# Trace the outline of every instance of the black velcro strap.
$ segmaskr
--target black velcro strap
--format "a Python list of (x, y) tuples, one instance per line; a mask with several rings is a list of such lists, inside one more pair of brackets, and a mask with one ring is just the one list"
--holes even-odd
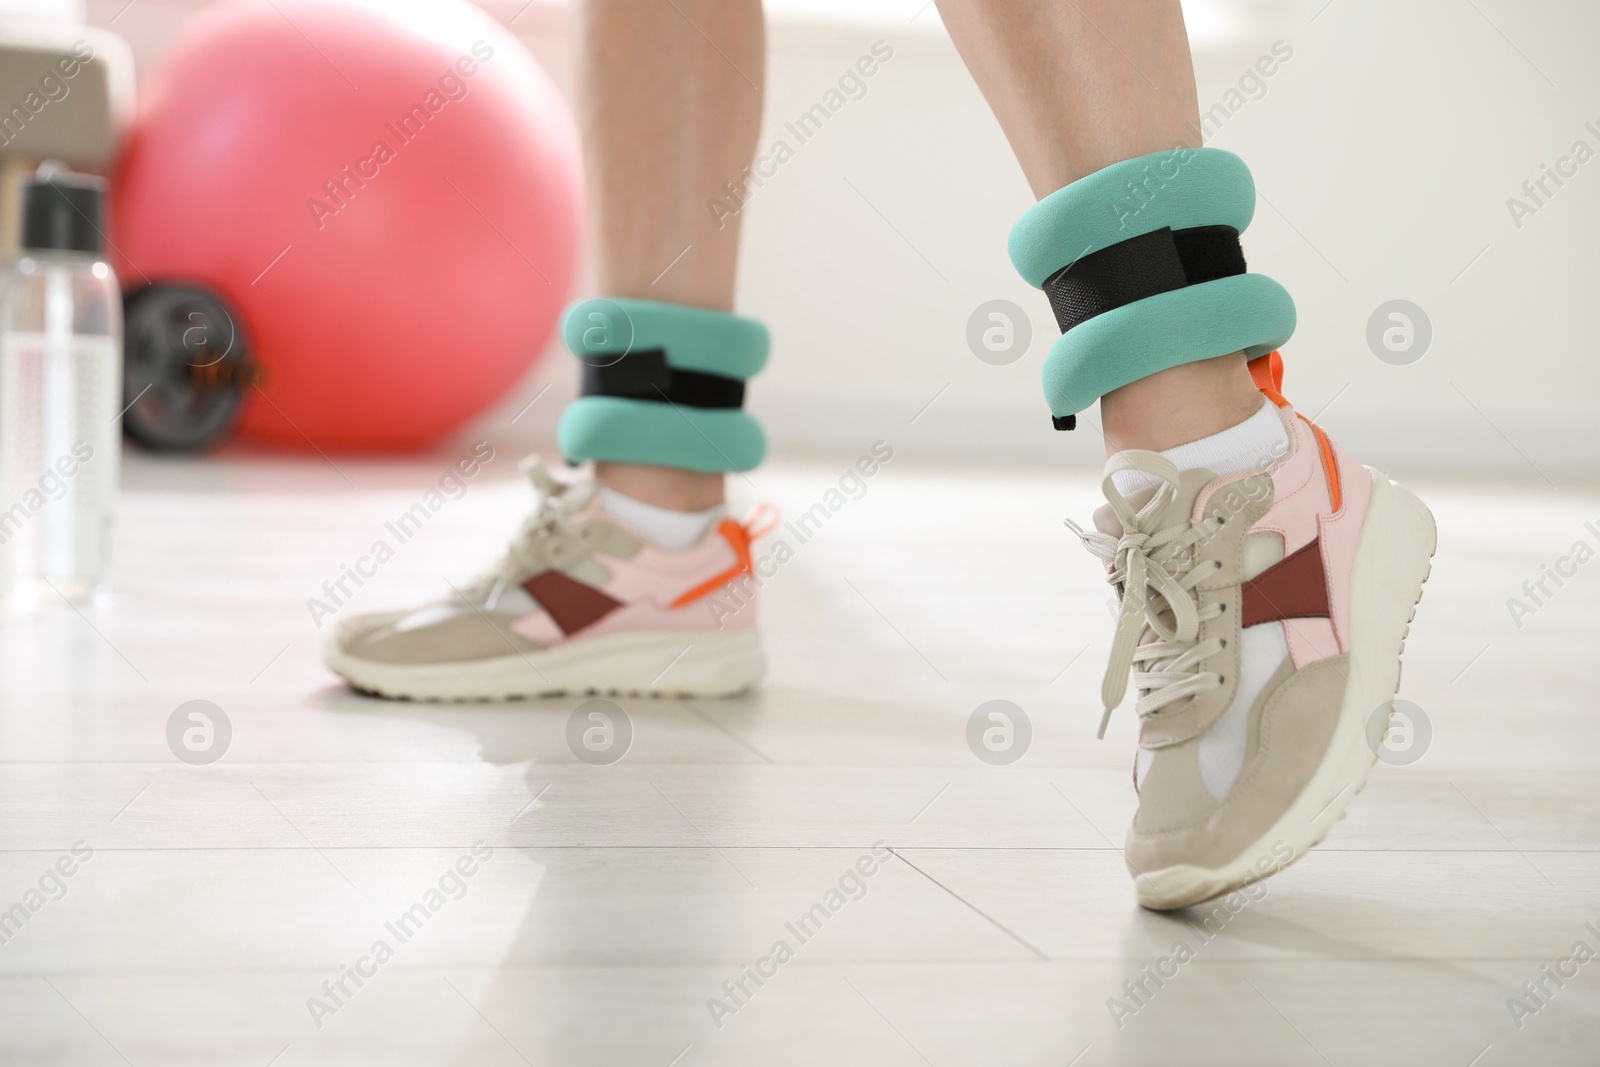
[(719, 375), (673, 368), (667, 364), (664, 348), (632, 350), (624, 355), (599, 353), (582, 356), (583, 366), (581, 392), (583, 396), (599, 395), (671, 403), (698, 408), (738, 409), (742, 406), (745, 389), (743, 381)]
[(1164, 292), (1247, 272), (1237, 229), (1226, 226), (1207, 226), (1176, 230), (1164, 228), (1110, 246), (1076, 260), (1046, 280), (1043, 287), (1062, 333), (1097, 315)]

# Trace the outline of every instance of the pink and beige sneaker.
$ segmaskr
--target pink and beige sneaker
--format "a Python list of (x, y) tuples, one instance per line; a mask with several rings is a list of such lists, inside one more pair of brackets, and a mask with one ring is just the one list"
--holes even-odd
[(330, 635), (322, 652), (327, 666), (359, 690), (391, 698), (440, 701), (485, 701), (573, 693), (721, 697), (750, 688), (765, 670), (756, 624), (750, 546), (773, 522), (757, 527), (760, 509), (744, 524), (725, 519), (688, 550), (659, 549), (600, 509), (592, 475), (559, 480), (535, 458), (523, 463), (540, 501), (495, 569), (451, 598), (414, 610), (367, 615), (344, 620)]
[[(1107, 718), (1124, 697), (1131, 667), (1141, 734), (1133, 776), (1140, 803), (1124, 849), (1143, 906), (1163, 910), (1195, 904), (1277, 872), (1322, 839), (1366, 782), (1387, 717), (1375, 714), (1392, 700), (1399, 683), (1401, 653), (1436, 544), (1431, 512), (1414, 495), (1381, 473), (1356, 463), (1280, 395), (1281, 367), (1275, 352), (1252, 363), (1252, 374), (1286, 426), (1289, 450), (1263, 469), (1219, 478), (1204, 470), (1182, 472), (1158, 453), (1130, 451), (1110, 457), (1103, 486), (1109, 504), (1095, 513), (1096, 532), (1079, 532), (1087, 548), (1104, 561), (1122, 604), (1102, 693)], [(1157, 483), (1124, 497), (1111, 478), (1118, 471), (1138, 471)]]

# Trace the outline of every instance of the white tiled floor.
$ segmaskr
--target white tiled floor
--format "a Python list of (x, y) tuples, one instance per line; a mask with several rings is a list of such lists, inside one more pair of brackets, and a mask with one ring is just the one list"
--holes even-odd
[[(1588, 963), (1518, 1028), (1506, 1000), (1600, 925), (1600, 709), (1592, 679), (1600, 588), (1585, 570), (1518, 630), (1504, 602), (1600, 519), (1600, 494), (1423, 484), (1443, 537), (1409, 648), (1403, 695), (1426, 709), (1435, 737), (1421, 762), (1378, 768), (1366, 793), (1320, 849), (1204, 941), (1200, 914), (1155, 915), (1136, 908), (1117, 847), (1130, 816), (1133, 714), (1119, 713), (1104, 743), (1092, 739), (1109, 621), (1096, 568), (1060, 524), (1093, 508), (1093, 478), (886, 467), (763, 590), (771, 679), (762, 692), (732, 701), (622, 702), (636, 731), (628, 756), (608, 768), (578, 762), (564, 741), (573, 701), (464, 707), (388, 704), (350, 695), (319, 667), (306, 599), (366, 549), (448, 461), (327, 465), (234, 457), (202, 463), (130, 460), (115, 598), (81, 615), (60, 606), (0, 628), (0, 909), (17, 902), (78, 841), (93, 855), (0, 948), (0, 1062), (24, 1064), (741, 1064), (1591, 1064), (1600, 1056), (1600, 963)], [(528, 499), (505, 456), (360, 589), (351, 611), (437, 596), (489, 559)], [(966, 716), (993, 697), (1016, 701), (1032, 718), (1032, 748), (1013, 767), (988, 767), (965, 747)], [(234, 730), (226, 755), (208, 767), (180, 763), (166, 747), (167, 717), (192, 698), (220, 704)], [(735, 491), (803, 511), (839, 476), (841, 464), (764, 468)], [(803, 945), (786, 930), (879, 840), (894, 851), (865, 887)], [(493, 854), (403, 945), (386, 929), (478, 842)], [(706, 1004), (781, 937), (797, 950), (719, 1029)], [(1183, 938), (1196, 955), (1118, 1026), (1107, 1003)], [(306, 1002), (382, 938), (395, 954), (318, 1025)]]

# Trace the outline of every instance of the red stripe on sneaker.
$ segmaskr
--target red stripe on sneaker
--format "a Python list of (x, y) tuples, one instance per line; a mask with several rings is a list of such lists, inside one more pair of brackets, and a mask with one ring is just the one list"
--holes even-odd
[(555, 570), (546, 570), (527, 579), (522, 586), (547, 613), (566, 636), (594, 624), (623, 604), (598, 589)]
[(1325, 572), (1319, 537), (1243, 584), (1241, 591), (1241, 628), (1261, 623), (1292, 618), (1331, 617)]

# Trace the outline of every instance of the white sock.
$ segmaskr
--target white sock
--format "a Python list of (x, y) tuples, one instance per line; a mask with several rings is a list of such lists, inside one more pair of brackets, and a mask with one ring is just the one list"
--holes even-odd
[[(1267, 466), (1286, 453), (1288, 446), (1288, 438), (1277, 409), (1272, 403), (1264, 401), (1253, 415), (1236, 425), (1212, 435), (1158, 453), (1173, 462), (1179, 470), (1206, 469), (1219, 476), (1229, 475)], [(1155, 477), (1140, 471), (1119, 471), (1112, 476), (1119, 492), (1125, 496), (1158, 481)]]
[(626, 524), (659, 548), (671, 550), (686, 549), (697, 543), (713, 525), (726, 514), (725, 505), (719, 505), (700, 511), (678, 511), (649, 504), (603, 486), (599, 489), (601, 510)]

